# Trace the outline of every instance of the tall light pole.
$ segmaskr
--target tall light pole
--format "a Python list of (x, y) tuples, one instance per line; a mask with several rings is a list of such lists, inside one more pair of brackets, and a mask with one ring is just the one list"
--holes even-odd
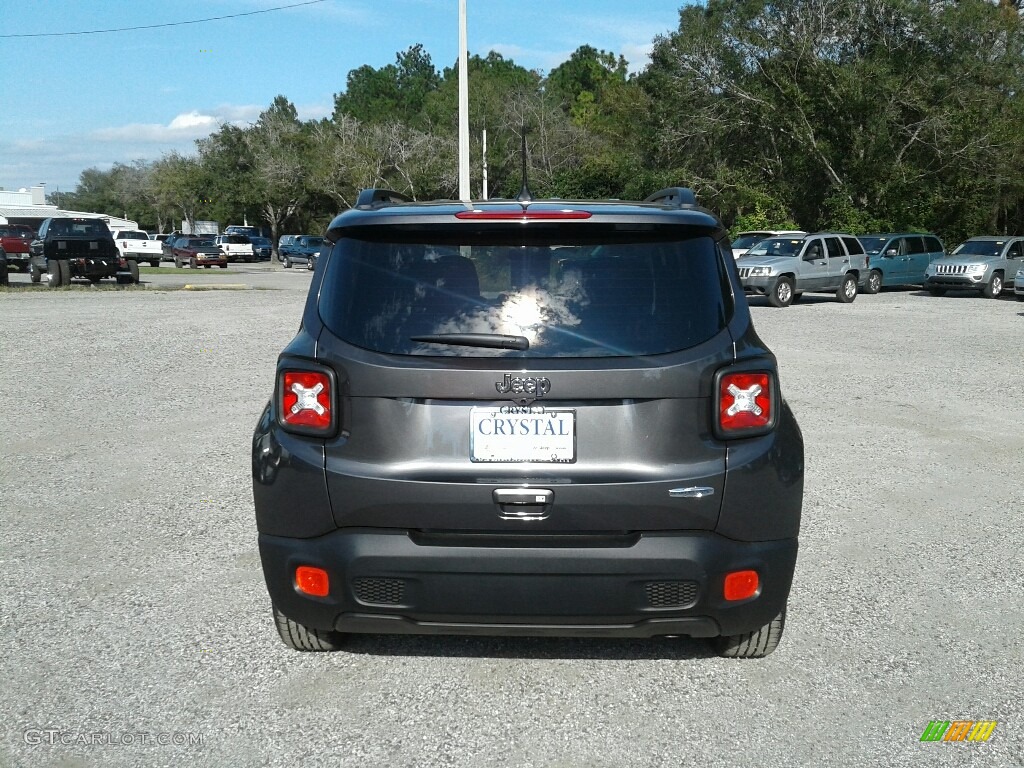
[(468, 43), (466, 21), (466, 0), (459, 0), (459, 103), (459, 199), (467, 202), (471, 199), (470, 186), (469, 155), (468, 94)]

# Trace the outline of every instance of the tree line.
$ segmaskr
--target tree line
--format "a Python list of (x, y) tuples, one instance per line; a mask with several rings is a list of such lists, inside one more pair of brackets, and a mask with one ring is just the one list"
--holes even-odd
[[(680, 9), (678, 29), (655, 38), (651, 64), (633, 76), (624, 57), (585, 45), (544, 76), (494, 52), (469, 57), (472, 190), (479, 197), (483, 179), (482, 137), (485, 130), (488, 192), (491, 197), (514, 197), (521, 184), (520, 136), (527, 133), (530, 188), (535, 196), (639, 199), (664, 186), (687, 185), (732, 228), (792, 227), (849, 231), (932, 231), (954, 243), (973, 234), (1024, 232), (1024, 0), (711, 0)], [(122, 213), (159, 232), (196, 219), (266, 224), (275, 238), (285, 231), (319, 231), (365, 187), (388, 187), (421, 200), (455, 197), (457, 190), (457, 72), (454, 66), (439, 71), (421, 45), (413, 45), (384, 67), (352, 69), (328, 119), (300, 121), (290, 100), (279, 94), (250, 126), (225, 125), (196, 144), (196, 153), (83, 171), (76, 192), (62, 194), (61, 207)]]

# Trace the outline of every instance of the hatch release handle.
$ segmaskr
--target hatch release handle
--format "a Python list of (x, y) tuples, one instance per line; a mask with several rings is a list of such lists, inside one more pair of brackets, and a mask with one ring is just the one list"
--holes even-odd
[(525, 488), (496, 488), (492, 494), (493, 501), (499, 508), (499, 514), (502, 519), (511, 520), (541, 520), (546, 519), (554, 499), (554, 493), (551, 489)]

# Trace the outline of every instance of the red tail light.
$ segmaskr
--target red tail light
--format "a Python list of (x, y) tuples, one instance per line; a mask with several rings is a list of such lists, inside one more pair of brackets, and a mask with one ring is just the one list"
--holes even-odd
[(325, 371), (285, 369), (278, 372), (279, 422), (285, 429), (303, 434), (324, 436), (334, 431), (336, 423), (336, 407), (334, 387), (334, 377)]
[(765, 371), (744, 371), (740, 372), (726, 372), (719, 375), (717, 389), (717, 430), (720, 436), (726, 438), (747, 437), (768, 432), (774, 427), (777, 415), (777, 392), (773, 373)]

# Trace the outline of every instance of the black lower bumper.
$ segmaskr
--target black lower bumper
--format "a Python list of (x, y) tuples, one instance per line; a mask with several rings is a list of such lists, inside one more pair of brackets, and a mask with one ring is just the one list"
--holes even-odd
[[(777, 616), (787, 601), (797, 556), (797, 539), (763, 542), (737, 542), (709, 532), (626, 534), (620, 536), (512, 537), (435, 534), (350, 528), (307, 540), (260, 535), (259, 543), (265, 578), (272, 601), (286, 616), (309, 627), (347, 632), (437, 634), (592, 636), (644, 637), (662, 635), (718, 636), (739, 634), (757, 629)], [(723, 583), (728, 571), (756, 569), (761, 587), (754, 597), (734, 602), (724, 600)], [(296, 590), (295, 569), (301, 565), (323, 568), (329, 574), (330, 592), (326, 597), (311, 597)]]

